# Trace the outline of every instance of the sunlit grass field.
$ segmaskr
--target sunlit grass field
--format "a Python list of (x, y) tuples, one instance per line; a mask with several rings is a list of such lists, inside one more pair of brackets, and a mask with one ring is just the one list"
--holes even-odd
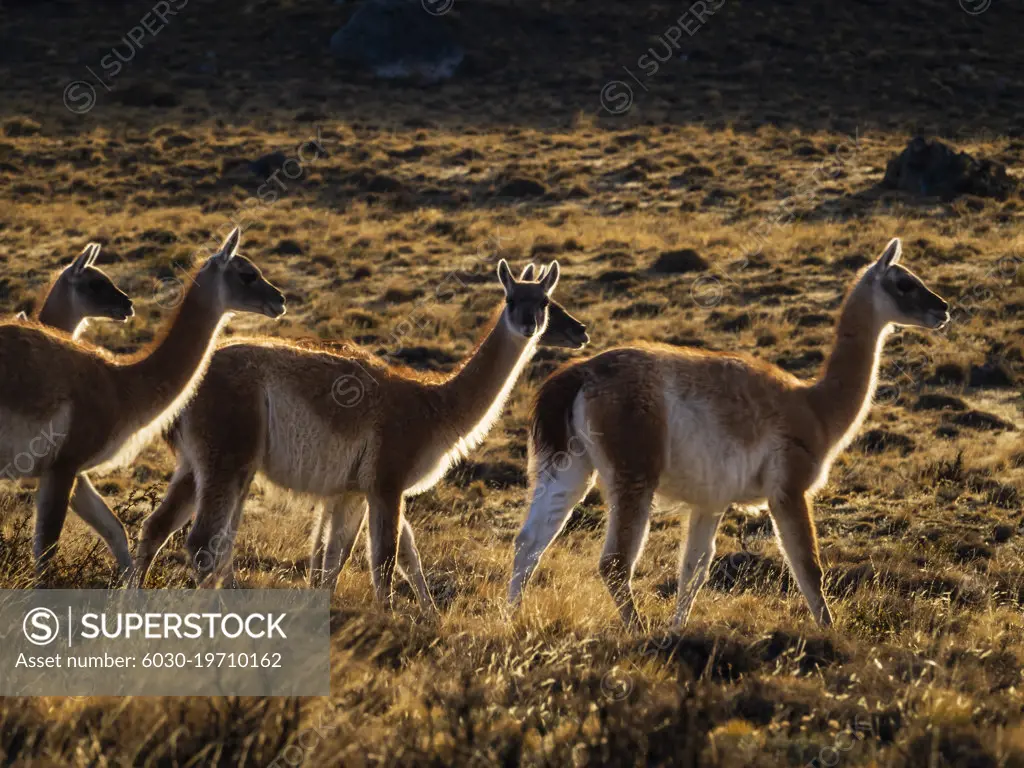
[[(1024, 141), (1000, 90), (974, 125), (970, 102), (949, 115), (931, 87), (894, 67), (887, 87), (878, 74), (900, 52), (851, 34), (818, 74), (838, 94), (848, 67), (886, 94), (903, 88), (911, 97), (870, 101), (860, 85), (822, 105), (812, 84), (771, 80), (774, 50), (815, 26), (810, 9), (729, 4), (694, 38), (689, 62), (668, 64), (623, 117), (602, 116), (597, 94), (608, 73), (631, 61), (673, 17), (670, 7), (527, 3), (530, 20), (579, 19), (608, 48), (581, 52), (506, 104), (509, 75), (494, 64), (524, 33), (497, 36), (515, 3), (456, 8), (455, 23), (496, 35), (465, 80), (425, 89), (362, 80), (310, 81), (303, 54), (281, 53), (278, 71), (243, 56), (263, 29), (340, 21), (342, 12), (296, 3), (257, 3), (232, 24), (227, 11), (198, 2), (88, 115), (72, 115), (61, 104), (62, 75), (29, 73), (28, 63), (47, 61), (46, 35), (72, 39), (70, 20), (50, 29), (26, 10), (0, 11), (20, 34), (26, 63), (8, 64), (0, 137), (0, 309), (32, 311), (51, 275), (91, 241), (102, 243), (100, 264), (135, 301), (136, 317), (127, 325), (95, 323), (85, 338), (115, 352), (133, 352), (152, 340), (171, 315), (176, 279), (241, 222), (242, 249), (287, 296), (288, 313), (279, 323), (239, 314), (226, 337), (257, 334), (351, 342), (418, 369), (450, 370), (473, 348), (483, 323), (502, 298), (494, 266), (558, 260), (563, 274), (555, 296), (588, 326), (592, 344), (581, 353), (542, 349), (516, 387), (500, 421), (475, 455), (407, 507), (441, 619), (426, 618), (403, 583), (394, 614), (375, 606), (362, 545), (342, 574), (332, 605), (332, 696), (328, 699), (5, 699), (0, 702), (0, 754), (9, 765), (417, 765), (1024, 766), (1024, 560), (1024, 398), (1024, 210), (1020, 197), (923, 200), (878, 188), (888, 163), (919, 130), (1006, 165), (1020, 179)], [(835, 627), (817, 628), (785, 568), (765, 511), (731, 509), (718, 535), (718, 559), (686, 630), (668, 634), (686, 508), (658, 510), (634, 580), (646, 629), (625, 631), (597, 573), (606, 510), (598, 492), (589, 495), (543, 561), (518, 615), (505, 609), (514, 537), (527, 512), (526, 442), (531, 400), (543, 378), (563, 361), (639, 340), (748, 352), (807, 378), (816, 376), (831, 344), (838, 305), (856, 273), (895, 236), (903, 238), (905, 263), (955, 306), (954, 322), (943, 331), (897, 330), (884, 349), (879, 394), (859, 439), (841, 455), (814, 505)], [(234, 557), (242, 587), (303, 588), (313, 504), (257, 488), (247, 504)], [(1021, 15), (998, 4), (974, 21), (955, 4), (942, 10), (974, 75), (937, 69), (958, 105), (957, 73), (990, 85), (1012, 55), (1003, 30)], [(128, 470), (93, 480), (134, 536), (163, 494), (174, 460), (157, 442)], [(0, 588), (26, 587), (31, 577), (32, 485), (0, 484)], [(97, 535), (70, 515), (50, 586), (100, 588), (111, 584), (114, 563)], [(241, 27), (220, 55), (222, 72), (211, 80), (157, 70)], [(155, 588), (191, 586), (180, 532), (160, 555), (148, 583)], [(271, 153), (300, 159), (274, 200), (259, 195)], [(121, 97), (142, 87), (181, 94), (177, 105), (137, 106)], [(750, 85), (714, 58), (746, 40)], [(105, 40), (133, 19), (110, 11), (103, 20), (77, 22)], [(903, 35), (912, 24), (888, 6), (871, 7)], [(815, 51), (856, 21), (839, 12)], [(509, 66), (528, 79), (535, 65), (511, 55)], [(920, 14), (939, 13), (939, 3), (917, 2)], [(998, 62), (968, 55), (985, 44)], [(33, 97), (33, 76), (50, 84)], [(1019, 67), (1005, 88), (1021, 88)], [(324, 153), (301, 150), (314, 139)]]

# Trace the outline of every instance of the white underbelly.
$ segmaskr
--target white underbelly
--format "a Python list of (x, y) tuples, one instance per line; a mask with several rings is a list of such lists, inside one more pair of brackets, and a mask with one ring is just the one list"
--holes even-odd
[(295, 491), (320, 496), (329, 496), (353, 490), (360, 490), (362, 484), (359, 477), (370, 443), (366, 436), (341, 435), (329, 429), (318, 416), (293, 399), (274, 394), (267, 401), (267, 430), (260, 470), (267, 479), (276, 485)]
[(706, 403), (674, 403), (670, 408), (670, 436), (666, 445), (665, 468), (659, 481), (658, 496), (704, 508), (721, 509), (731, 504), (757, 504), (763, 502), (770, 493), (775, 471), (771, 439), (767, 438), (752, 445), (746, 445), (728, 437)]

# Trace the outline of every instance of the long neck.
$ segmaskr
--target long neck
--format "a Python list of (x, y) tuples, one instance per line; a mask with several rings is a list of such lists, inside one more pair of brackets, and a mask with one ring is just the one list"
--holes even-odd
[(76, 338), (83, 329), (85, 318), (76, 312), (68, 294), (67, 286), (58, 278), (47, 292), (42, 306), (38, 314), (37, 319), (40, 324), (68, 333)]
[(121, 395), (126, 400), (124, 411), (142, 426), (164, 415), (172, 415), (190, 396), (204, 374), (225, 314), (207, 294), (211, 291), (194, 282), (164, 337), (147, 354), (114, 368)]
[(501, 310), (495, 316), (485, 337), (460, 369), (439, 386), (438, 390), (443, 400), (443, 409), (461, 438), (480, 439), (498, 416), (513, 385), (535, 351), (537, 336), (527, 339), (511, 331)]
[(809, 390), (808, 395), (812, 406), (824, 425), (830, 444), (834, 446), (848, 439), (866, 415), (873, 399), (881, 350), (888, 332), (888, 323), (877, 321), (868, 296), (869, 287), (859, 282), (845, 301), (839, 319), (835, 344), (826, 362), (823, 374)]

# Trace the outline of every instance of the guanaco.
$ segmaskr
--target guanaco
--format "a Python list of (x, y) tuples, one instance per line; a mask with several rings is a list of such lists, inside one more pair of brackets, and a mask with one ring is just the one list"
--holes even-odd
[[(171, 433), (179, 462), (163, 504), (146, 520), (137, 550), (135, 575), (141, 585), (151, 562), (168, 537), (188, 520), (196, 505), (195, 521), (185, 543), (201, 584), (230, 566), (231, 551), (249, 486), (257, 471), (276, 486), (323, 499), (323, 509), (314, 531), (310, 584), (333, 589), (365, 518), (368, 514), (371, 570), (377, 600), (390, 605), (395, 563), (413, 586), (423, 609), (435, 611), (412, 532), (403, 514), (404, 499), (436, 485), (450, 466), (478, 445), (498, 417), (509, 392), (545, 334), (560, 266), (554, 261), (534, 279), (516, 280), (503, 259), (497, 269), (506, 297), (471, 356), (451, 375), (428, 374), (391, 366), (359, 350), (340, 353), (271, 340), (225, 345), (214, 355), (209, 374)], [(576, 347), (588, 341), (580, 323), (561, 311), (577, 328)], [(531, 278), (534, 270), (526, 268), (522, 278)]]
[(226, 318), (235, 311), (256, 312), (275, 319), (284, 313), (284, 297), (249, 260), (236, 254), (240, 232), (236, 229), (228, 236), (219, 252), (208, 260), (194, 276), (175, 317), (162, 338), (137, 355), (116, 357), (37, 326), (15, 322), (0, 324), (0, 464), (2, 476), (38, 478), (34, 548), (38, 572), (43, 572), (55, 551), (78, 474), (120, 466), (132, 460), (154, 434), (159, 434), (184, 406), (203, 377), (219, 331)]
[(692, 509), (681, 557), (674, 625), (679, 627), (688, 619), (694, 599), (708, 577), (715, 550), (715, 533), (729, 504), (767, 503), (780, 547), (816, 621), (829, 626), (833, 620), (822, 590), (822, 570), (810, 498), (826, 481), (832, 461), (857, 433), (870, 407), (883, 343), (893, 324), (938, 329), (948, 321), (948, 304), (900, 263), (901, 243), (893, 238), (878, 260), (861, 271), (841, 308), (834, 346), (817, 381), (805, 382), (769, 363), (744, 355), (654, 345), (613, 349), (558, 370), (542, 384), (533, 411), (529, 464), (533, 498), (528, 517), (516, 539), (509, 600), (516, 607), (539, 560), (597, 476), (610, 510), (599, 570), (626, 625), (639, 623), (630, 581), (647, 535), (653, 497), (686, 503)]
[[(134, 316), (133, 303), (95, 263), (102, 247), (98, 243), (89, 243), (78, 257), (56, 275), (47, 289), (35, 322), (52, 329), (65, 332), (74, 339), (78, 339), (92, 318), (109, 319), (125, 322)], [(79, 475), (71, 499), (71, 508), (104, 539), (116, 560), (119, 572), (127, 572), (132, 563), (131, 555), (124, 527), (107, 505), (86, 476)], [(31, 321), (26, 313), (19, 313), (16, 318), (23, 323)]]
[[(92, 318), (109, 319), (125, 322), (134, 316), (133, 303), (95, 263), (101, 249), (98, 243), (89, 243), (74, 261), (56, 275), (47, 289), (40, 309), (34, 320), (40, 324), (67, 333), (74, 339), (79, 338)], [(23, 311), (16, 316), (19, 321), (26, 322), (30, 319)]]

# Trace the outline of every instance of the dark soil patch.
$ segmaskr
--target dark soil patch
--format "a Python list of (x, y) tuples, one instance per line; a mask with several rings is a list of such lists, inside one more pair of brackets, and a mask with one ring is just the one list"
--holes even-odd
[(651, 267), (652, 272), (660, 274), (681, 274), (707, 270), (709, 266), (708, 262), (693, 249), (686, 248), (684, 249), (662, 252)]
[(921, 394), (911, 409), (916, 411), (927, 410), (949, 411), (960, 412), (967, 410), (967, 404), (961, 399), (956, 397), (935, 393)]
[(522, 466), (505, 461), (478, 462), (466, 459), (451, 474), (448, 481), (461, 488), (467, 487), (474, 482), (479, 480), (494, 488), (525, 487), (527, 483), (526, 475)]
[(1016, 430), (1015, 425), (993, 414), (973, 409), (968, 411), (947, 417), (949, 422), (961, 426), (984, 431), (1007, 430)]
[(856, 448), (867, 454), (878, 454), (890, 451), (899, 451), (904, 457), (912, 452), (916, 445), (915, 441), (906, 436), (881, 429), (872, 429), (858, 437), (854, 444)]

